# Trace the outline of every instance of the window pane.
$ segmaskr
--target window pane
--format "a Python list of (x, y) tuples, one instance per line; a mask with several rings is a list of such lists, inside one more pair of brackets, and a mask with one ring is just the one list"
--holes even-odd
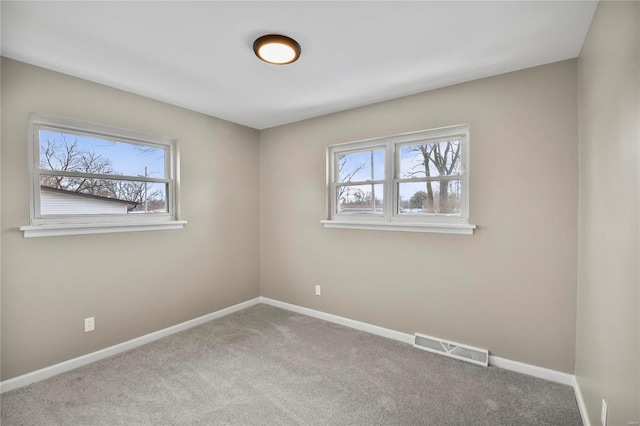
[(67, 133), (46, 129), (40, 129), (39, 133), (40, 149), (40, 168), (50, 170), (82, 172), (96, 174), (106, 174), (136, 176), (145, 176), (157, 178), (165, 178), (165, 149), (163, 148), (111, 140), (94, 136), (85, 136), (71, 133)]
[(384, 150), (375, 150), (362, 152), (342, 154), (338, 154), (337, 158), (338, 162), (338, 183), (353, 182), (362, 182), (372, 180), (381, 180), (385, 178), (384, 164), (385, 166)]
[(399, 198), (398, 205), (398, 213), (402, 215), (405, 214), (460, 214), (461, 204), (461, 180), (450, 180), (448, 181), (437, 181), (414, 183), (398, 183), (398, 190)]
[(52, 176), (41, 176), (40, 199), (40, 210), (42, 215), (71, 214), (119, 214), (150, 213), (167, 213), (167, 185), (163, 183), (150, 183), (135, 181), (129, 181)]
[(462, 144), (460, 140), (450, 140), (446, 141), (417, 145), (401, 146), (399, 150), (400, 160), (400, 178), (459, 175), (461, 174), (461, 150)]
[(359, 185), (340, 186), (336, 187), (338, 204), (338, 213), (343, 214), (383, 214), (383, 184), (377, 184), (373, 185), (369, 184)]

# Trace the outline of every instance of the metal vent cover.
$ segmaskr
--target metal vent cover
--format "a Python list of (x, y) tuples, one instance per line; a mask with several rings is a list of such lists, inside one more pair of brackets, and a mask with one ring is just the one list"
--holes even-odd
[(414, 340), (414, 347), (434, 353), (484, 366), (488, 366), (489, 356), (488, 350), (473, 347), (429, 336), (416, 333)]

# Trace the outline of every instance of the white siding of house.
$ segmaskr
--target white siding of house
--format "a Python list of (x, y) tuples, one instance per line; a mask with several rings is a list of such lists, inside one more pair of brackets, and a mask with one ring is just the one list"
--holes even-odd
[(41, 215), (79, 214), (127, 214), (127, 205), (122, 203), (90, 198), (50, 191), (41, 191), (40, 202)]

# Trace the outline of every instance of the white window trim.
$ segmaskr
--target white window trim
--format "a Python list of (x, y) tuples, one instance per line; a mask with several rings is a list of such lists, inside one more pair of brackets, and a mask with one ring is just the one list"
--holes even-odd
[(182, 229), (187, 222), (178, 220), (167, 222), (145, 223), (136, 222), (128, 223), (86, 223), (51, 225), (20, 226), (20, 230), (24, 232), (24, 238), (74, 235), (127, 232), (142, 231), (163, 230)]
[[(187, 222), (179, 219), (179, 159), (175, 141), (146, 133), (68, 118), (59, 117), (51, 115), (31, 112), (29, 116), (28, 143), (30, 203), (30, 224), (19, 228), (23, 232), (25, 238), (38, 237), (89, 234), (176, 229), (182, 229)], [(74, 133), (99, 136), (129, 141), (143, 145), (162, 146), (168, 154), (165, 158), (165, 170), (169, 173), (165, 178), (159, 179), (136, 177), (136, 179), (152, 182), (161, 181), (168, 184), (167, 202), (168, 214), (159, 213), (142, 217), (138, 215), (66, 215), (44, 216), (40, 214), (40, 147), (38, 130), (42, 127)]]
[(396, 231), (415, 232), (440, 233), (472, 235), (476, 225), (466, 224), (449, 224), (406, 222), (384, 222), (368, 221), (364, 222), (352, 221), (322, 220), (321, 222), (325, 228), (357, 229), (362, 230)]
[[(447, 233), (472, 235), (477, 226), (469, 223), (469, 203), (470, 125), (458, 125), (371, 139), (328, 146), (327, 151), (327, 163), (328, 219), (320, 221), (325, 228), (335, 228), (415, 232)], [(400, 146), (432, 140), (440, 140), (452, 137), (462, 137), (464, 141), (463, 145), (462, 166), (463, 173), (460, 177), (462, 188), (461, 215), (436, 214), (432, 215), (397, 215), (397, 184), (400, 179), (396, 176), (399, 166), (396, 151)], [(381, 148), (385, 150), (385, 169), (383, 215), (373, 215), (357, 214), (341, 215), (337, 213), (336, 186), (337, 154), (347, 152), (367, 151)]]

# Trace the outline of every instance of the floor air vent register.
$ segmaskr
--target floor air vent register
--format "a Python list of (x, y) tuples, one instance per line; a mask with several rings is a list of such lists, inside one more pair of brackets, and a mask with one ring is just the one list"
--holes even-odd
[(489, 356), (488, 350), (468, 346), (429, 336), (416, 333), (414, 340), (414, 347), (434, 353), (484, 366), (488, 366)]

